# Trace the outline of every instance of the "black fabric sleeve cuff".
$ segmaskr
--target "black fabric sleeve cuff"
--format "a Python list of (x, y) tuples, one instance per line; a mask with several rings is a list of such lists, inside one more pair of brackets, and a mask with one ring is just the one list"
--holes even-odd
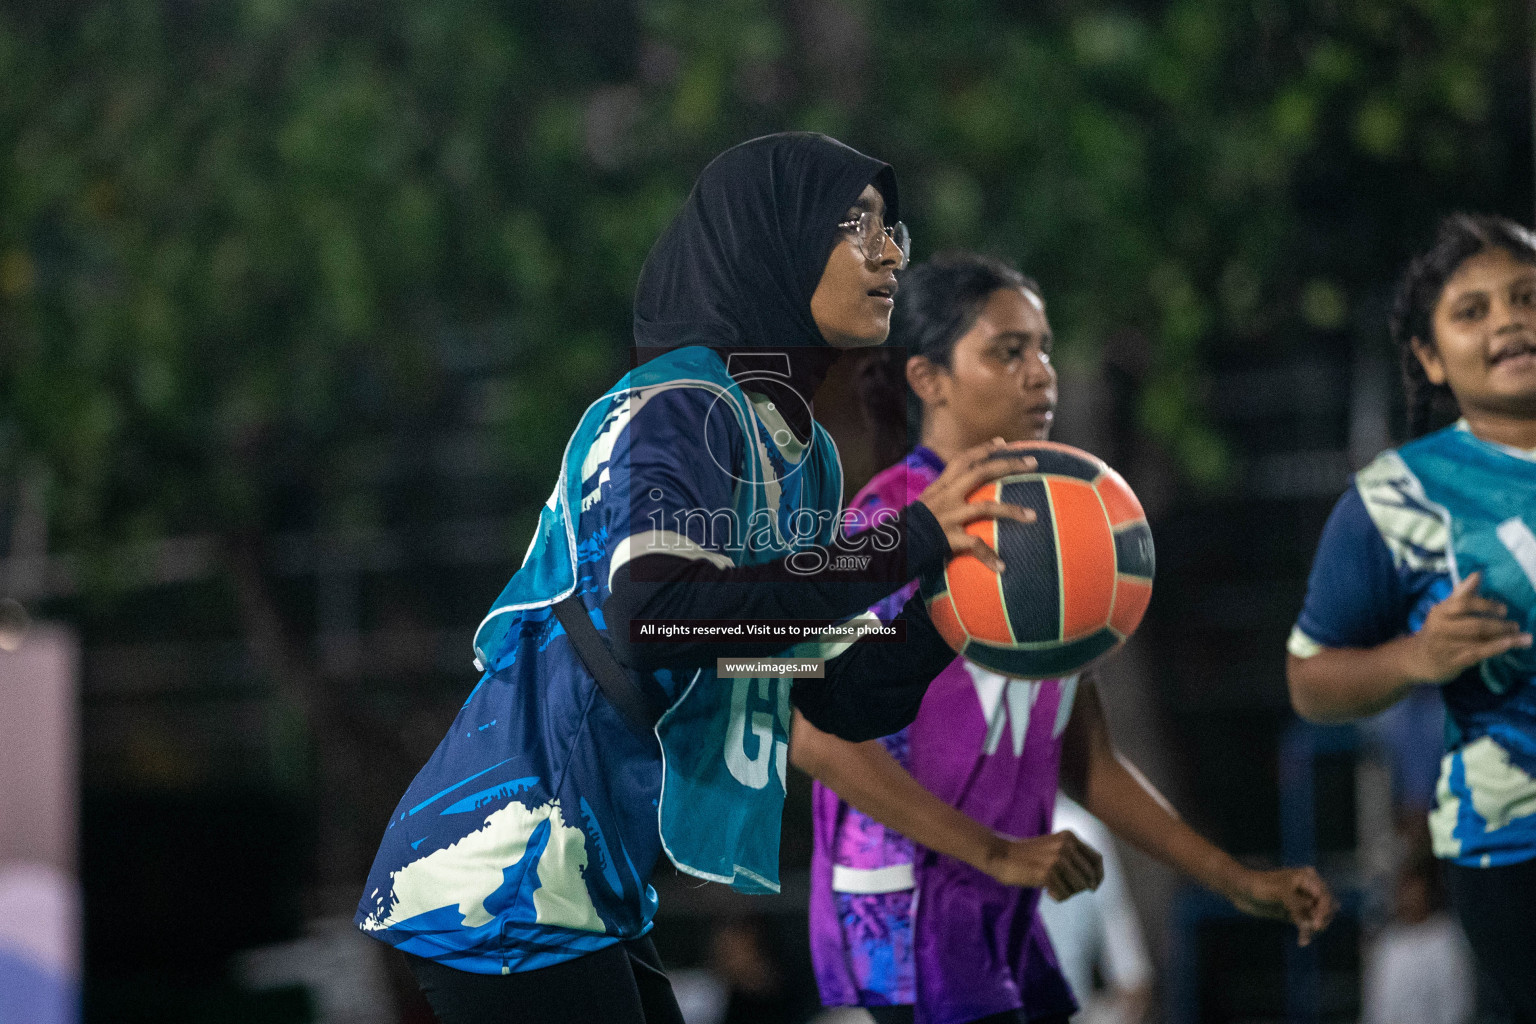
[(914, 501), (904, 508), (903, 515), (906, 540), (906, 555), (911, 575), (916, 578), (938, 570), (943, 566), (949, 555), (949, 545), (941, 525), (926, 505), (919, 501)]
[(855, 743), (895, 733), (914, 721), (930, 682), (957, 657), (932, 624), (921, 595), (913, 595), (898, 618), (906, 622), (906, 641), (884, 642), (868, 638), (857, 641), (843, 654), (827, 661), (825, 679), (807, 679), (796, 682), (791, 695), (793, 705), (817, 728)]

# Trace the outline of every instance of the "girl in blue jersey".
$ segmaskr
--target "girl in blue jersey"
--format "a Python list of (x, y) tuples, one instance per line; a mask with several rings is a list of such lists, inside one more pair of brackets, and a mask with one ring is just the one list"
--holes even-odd
[(775, 892), (791, 705), (822, 729), (855, 740), (887, 734), (911, 721), (928, 682), (954, 657), (915, 599), (902, 615), (906, 641), (808, 643), (796, 653), (826, 656), (825, 679), (715, 678), (716, 658), (785, 655), (788, 643), (719, 635), (649, 643), (647, 631), (663, 620), (843, 622), (963, 549), (997, 566), (997, 554), (964, 531), (976, 517), (1034, 518), (1025, 508), (964, 502), (976, 485), (1034, 465), (997, 442), (968, 450), (918, 500), (846, 544), (839, 516), (843, 481), (835, 448), (808, 405), (837, 350), (881, 343), (888, 331), (896, 271), (908, 257), (892, 169), (824, 136), (792, 133), (747, 142), (714, 159), (648, 258), (635, 293), (635, 340), (644, 360), (588, 409), (572, 437), (525, 561), (475, 635), (475, 656), (485, 674), (391, 818), (355, 917), (361, 929), (403, 951), (444, 1024), (680, 1021), (680, 1013), (648, 937), (657, 897), (646, 881), (663, 850), (681, 870), (752, 892)]
[(1331, 515), (1318, 546), (1305, 603), (1288, 646), (1288, 676), (1293, 704), (1304, 718), (1338, 722), (1383, 711), (1421, 684), (1438, 684), (1447, 709), (1446, 751), (1429, 824), (1436, 854), (1445, 861), (1450, 892), (1478, 959), (1496, 983), (1516, 1020), (1536, 1022), (1536, 660), (1531, 649), (1536, 614), (1536, 237), (1507, 219), (1458, 214), (1443, 221), (1434, 247), (1411, 263), (1400, 285), (1390, 322), (1407, 383), (1411, 434), (1423, 433), (1438, 402), (1455, 402), (1460, 420), (1383, 454), (1360, 472)]

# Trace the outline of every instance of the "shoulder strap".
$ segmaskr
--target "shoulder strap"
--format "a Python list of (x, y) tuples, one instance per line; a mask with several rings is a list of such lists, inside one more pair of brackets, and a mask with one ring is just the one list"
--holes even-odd
[(610, 703), (619, 711), (635, 734), (643, 739), (654, 739), (654, 728), (669, 704), (660, 686), (646, 673), (634, 673), (622, 666), (596, 628), (585, 606), (577, 595), (573, 594), (553, 605), (554, 613), (566, 632), (575, 651)]

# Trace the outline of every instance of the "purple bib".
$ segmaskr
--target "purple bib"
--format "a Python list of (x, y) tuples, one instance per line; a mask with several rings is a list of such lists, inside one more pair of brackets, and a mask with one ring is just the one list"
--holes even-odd
[[(824, 1005), (915, 1004), (917, 1024), (956, 1024), (1021, 1007), (1029, 1018), (1074, 1012), (1076, 1006), (1036, 912), (1039, 890), (1006, 887), (968, 865), (920, 847), (849, 806), (827, 787), (814, 783), (811, 919), (812, 957)], [(1076, 679), (1030, 682), (1008, 679), (957, 658), (932, 682), (913, 725), (881, 742), (926, 789), (991, 829), (1019, 838), (1047, 834), (1051, 827), (1062, 734), (1075, 696)], [(900, 510), (923, 491), (944, 469), (936, 454), (919, 446), (903, 461), (877, 475), (849, 505), (868, 514), (881, 507)], [(915, 582), (873, 608), (883, 621), (893, 620), (916, 588)]]

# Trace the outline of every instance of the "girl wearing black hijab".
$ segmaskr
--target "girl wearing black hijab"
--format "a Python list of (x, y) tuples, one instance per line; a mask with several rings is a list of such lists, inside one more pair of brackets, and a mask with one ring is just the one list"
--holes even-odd
[[(999, 560), (965, 525), (978, 517), (1033, 518), (1028, 509), (963, 500), (980, 484), (1034, 466), (996, 442), (966, 452), (905, 511), (864, 531), (857, 552), (840, 527), (842, 475), (834, 443), (810, 415), (810, 398), (839, 349), (879, 344), (888, 333), (896, 271), (908, 257), (892, 169), (823, 135), (781, 134), (741, 144), (713, 160), (648, 259), (636, 291), (635, 340), (645, 359), (588, 409), (575, 431), (524, 562), (476, 633), (474, 654), (484, 676), (391, 818), (355, 920), (364, 931), (403, 950), (444, 1024), (528, 1021), (676, 1022), (682, 1020), (649, 938), (657, 898), (646, 880), (663, 850), (680, 870), (751, 892), (775, 892), (791, 704), (820, 729), (856, 741), (891, 733), (913, 719), (928, 682), (954, 657), (915, 599), (902, 614), (905, 641), (752, 639), (740, 624), (764, 619), (841, 623), (962, 550), (997, 568)], [(793, 655), (825, 657), (825, 678), (717, 678), (717, 658)], [(687, 636), (665, 631), (677, 619), (694, 623)]]

